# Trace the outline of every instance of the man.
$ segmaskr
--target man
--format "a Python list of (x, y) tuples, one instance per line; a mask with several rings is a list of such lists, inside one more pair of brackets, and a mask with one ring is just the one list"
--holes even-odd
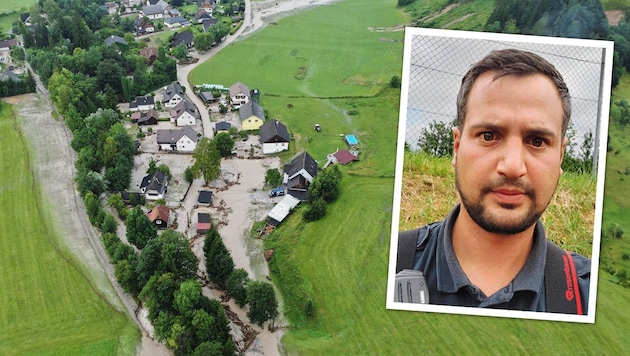
[[(534, 311), (568, 312), (564, 309), (557, 309), (552, 299), (559, 294), (574, 305), (569, 313), (586, 314), (590, 275), (590, 260), (574, 253), (558, 257), (561, 263), (555, 268), (549, 254), (560, 249), (547, 243), (544, 229), (539, 219), (551, 200), (562, 172), (561, 165), (567, 141), (566, 134), (571, 112), (569, 91), (562, 77), (552, 64), (534, 53), (511, 49), (493, 51), (472, 67), (464, 76), (457, 100), (457, 125), (454, 129), (454, 156), (451, 162), (455, 169), (456, 184), (461, 200), (445, 220), (411, 232), (413, 243), (412, 269), (423, 273), (429, 293), (429, 303), (434, 304)], [(560, 278), (553, 279), (545, 269), (560, 269)], [(399, 261), (405, 248), (401, 248), (402, 238), (410, 232), (401, 232), (399, 239)], [(566, 272), (574, 266), (574, 275)], [(575, 293), (575, 285), (579, 285), (579, 293)]]

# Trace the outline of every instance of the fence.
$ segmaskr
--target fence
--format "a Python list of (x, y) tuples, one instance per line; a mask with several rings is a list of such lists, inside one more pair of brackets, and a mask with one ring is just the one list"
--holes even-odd
[[(590, 133), (594, 134), (594, 148), (599, 147), (599, 130), (602, 105), (608, 105), (608, 102), (602, 104), (604, 61), (606, 48), (592, 45), (593, 41), (588, 41), (592, 46), (559, 44), (559, 39), (555, 39), (555, 43), (532, 41), (526, 43), (527, 38), (537, 38), (532, 36), (520, 36), (517, 41), (507, 40), (510, 36), (498, 35), (491, 39), (485, 38), (457, 37), (459, 31), (441, 31), (453, 33), (449, 36), (437, 36), (429, 34), (407, 34), (405, 53), (406, 57), (403, 79), (403, 98), (401, 112), (406, 112), (406, 121), (405, 142), (413, 150), (418, 150), (418, 140), (423, 129), (433, 122), (451, 123), (456, 117), (456, 99), (462, 78), (471, 66), (493, 50), (508, 48), (514, 48), (534, 52), (546, 59), (555, 66), (562, 75), (569, 88), (572, 104), (571, 127), (575, 132), (574, 140), (576, 147), (580, 146), (586, 134)], [(594, 157), (593, 172), (597, 172), (597, 154), (590, 154)], [(484, 34), (485, 37), (492, 37), (496, 34)]]

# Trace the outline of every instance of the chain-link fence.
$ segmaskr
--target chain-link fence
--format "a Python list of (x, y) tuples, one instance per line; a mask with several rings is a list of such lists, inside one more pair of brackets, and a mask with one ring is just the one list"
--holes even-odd
[[(530, 36), (511, 36), (484, 33), (476, 37), (469, 34), (456, 31), (442, 31), (438, 37), (430, 31), (419, 29), (407, 29), (405, 68), (403, 74), (403, 96), (401, 113), (406, 113), (405, 143), (413, 150), (419, 149), (418, 140), (424, 127), (428, 128), (430, 123), (436, 122), (451, 123), (456, 117), (456, 99), (462, 78), (471, 66), (493, 50), (513, 48), (534, 52), (546, 59), (555, 66), (562, 75), (569, 89), (572, 103), (571, 127), (574, 131), (573, 143), (579, 147), (588, 133), (594, 135), (594, 147), (598, 148), (601, 105), (609, 105), (602, 102), (604, 62), (606, 48), (592, 44), (596, 41), (585, 41), (589, 45), (581, 45), (572, 41), (568, 44), (566, 39), (545, 39), (541, 43), (541, 38)], [(593, 172), (597, 171), (597, 161), (593, 165)]]

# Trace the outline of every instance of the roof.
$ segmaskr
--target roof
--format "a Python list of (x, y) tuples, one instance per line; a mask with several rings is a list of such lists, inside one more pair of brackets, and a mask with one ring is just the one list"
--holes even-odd
[(9, 48), (14, 46), (17, 44), (17, 40), (15, 39), (8, 39), (10, 40), (6, 40), (0, 41), (0, 48)]
[(208, 213), (198, 213), (198, 222), (201, 223), (210, 223), (211, 221), (210, 214)]
[(226, 131), (230, 129), (232, 125), (231, 124), (230, 122), (223, 121), (221, 122), (217, 122), (215, 125), (216, 132), (217, 131)]
[(239, 81), (240, 82), (237, 82), (231, 86), (230, 85), (229, 91), (230, 97), (232, 97), (240, 93), (242, 93), (248, 96), (249, 98), (250, 94), (250, 91), (248, 86)]
[(201, 91), (200, 93), (199, 91), (199, 97), (205, 102), (212, 102), (216, 100), (213, 95), (212, 92), (205, 91)]
[(333, 154), (338, 161), (340, 163), (344, 165), (345, 165), (353, 161), (357, 161), (359, 160), (357, 156), (351, 153), (347, 150), (339, 150)]
[(194, 38), (194, 36), (191, 31), (187, 30), (180, 33), (175, 33), (171, 42), (171, 47), (175, 47), (183, 43), (184, 45), (188, 46), (192, 45)]
[(137, 96), (129, 105), (130, 108), (135, 108), (139, 106), (153, 105), (155, 104), (153, 96)]
[(259, 129), (259, 134), (263, 143), (290, 142), (290, 136), (286, 126), (277, 120), (271, 119), (263, 124)]
[(159, 120), (159, 114), (156, 110), (152, 109), (145, 113), (140, 113), (140, 115), (137, 119), (137, 122), (139, 125), (144, 124), (152, 124), (150, 121), (153, 121), (153, 124), (156, 124)]
[(191, 102), (190, 102), (186, 100), (183, 100), (177, 104), (173, 109), (175, 113), (173, 117), (178, 118), (185, 112), (187, 112), (192, 116), (196, 118), (198, 117), (197, 107)]
[(173, 144), (179, 141), (183, 137), (185, 136), (195, 142), (197, 141), (197, 132), (190, 126), (186, 125), (181, 129), (177, 129), (157, 130), (157, 144)]
[(300, 170), (305, 169), (312, 177), (316, 176), (318, 171), (317, 162), (305, 151), (304, 151), (293, 159), (289, 165), (285, 165), (285, 173), (287, 173), (289, 177), (292, 177), (300, 171)]
[(159, 51), (158, 48), (152, 47), (148, 47), (144, 48), (141, 48), (139, 51), (139, 55), (148, 59), (149, 59), (154, 56), (156, 57), (159, 55)]
[(345, 138), (346, 142), (350, 145), (357, 145), (358, 143), (358, 142), (357, 138), (353, 135), (346, 135)]
[(124, 45), (128, 45), (128, 42), (121, 37), (116, 35), (111, 35), (104, 40), (105, 45), (109, 47), (110, 46), (116, 43), (122, 44)]
[(145, 176), (142, 181), (140, 185), (140, 189), (146, 188), (146, 191), (155, 190), (161, 192), (165, 191), (167, 181), (167, 177), (165, 173), (157, 170), (154, 174)]
[(203, 18), (201, 23), (205, 32), (207, 32), (210, 27), (217, 24), (218, 23), (218, 19), (212, 18)]
[(176, 17), (172, 17), (166, 18), (164, 19), (164, 23), (171, 24), (179, 23), (183, 24), (187, 23), (190, 24), (190, 22), (188, 20), (181, 16), (174, 16)]
[(146, 214), (146, 215), (152, 223), (153, 222), (158, 219), (163, 220), (161, 221), (168, 222), (169, 220), (170, 214), (170, 210), (167, 206), (163, 205), (156, 205), (152, 210), (147, 213)]
[(165, 102), (169, 101), (176, 95), (177, 95), (182, 98), (184, 97), (184, 92), (182, 87), (175, 81), (170, 84), (167, 87), (163, 96), (163, 101)]
[(201, 204), (210, 204), (212, 201), (212, 193), (211, 191), (201, 190), (203, 191), (199, 191), (199, 194), (197, 202)]
[(0, 73), (0, 81), (7, 81), (9, 80), (17, 82), (18, 82), (22, 80), (14, 73), (8, 69), (6, 69)]
[(300, 200), (290, 195), (285, 195), (283, 199), (268, 213), (268, 217), (278, 222), (282, 222), (288, 215), (292, 209), (300, 203)]
[(265, 121), (264, 110), (259, 104), (252, 102), (247, 103), (240, 106), (239, 111), (240, 120), (243, 121), (253, 116), (257, 117), (263, 121)]

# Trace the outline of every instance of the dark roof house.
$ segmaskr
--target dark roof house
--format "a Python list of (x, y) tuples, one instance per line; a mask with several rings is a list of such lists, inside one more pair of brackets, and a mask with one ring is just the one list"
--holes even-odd
[(119, 44), (121, 45), (128, 46), (128, 42), (121, 37), (116, 35), (111, 35), (104, 40), (105, 45), (108, 47), (109, 47), (115, 44)]
[(284, 165), (285, 180), (287, 187), (288, 194), (289, 194), (302, 201), (308, 200), (307, 193), (308, 187), (318, 172), (318, 166), (316, 161), (305, 151), (293, 159), (290, 164)]
[(203, 191), (199, 191), (199, 194), (197, 202), (199, 204), (209, 205), (212, 204), (212, 193), (211, 191), (201, 190)]
[(157, 170), (154, 174), (145, 176), (142, 181), (140, 185), (140, 191), (144, 193), (147, 200), (154, 200), (163, 198), (167, 191), (168, 182), (168, 178), (166, 174)]
[(267, 143), (290, 142), (290, 136), (286, 126), (277, 120), (271, 119), (263, 124), (259, 129), (259, 134), (263, 143)]
[(180, 44), (183, 44), (188, 48), (192, 47), (194, 43), (193, 40), (194, 40), (194, 36), (191, 31), (187, 30), (180, 33), (175, 33), (171, 41), (171, 46), (172, 48), (176, 47)]
[(12, 81), (17, 82), (21, 81), (20, 77), (8, 69), (6, 69), (0, 73), (0, 81)]
[(140, 125), (157, 125), (159, 120), (159, 114), (156, 110), (152, 109), (145, 113), (141, 113), (139, 119), (138, 117), (137, 124)]

